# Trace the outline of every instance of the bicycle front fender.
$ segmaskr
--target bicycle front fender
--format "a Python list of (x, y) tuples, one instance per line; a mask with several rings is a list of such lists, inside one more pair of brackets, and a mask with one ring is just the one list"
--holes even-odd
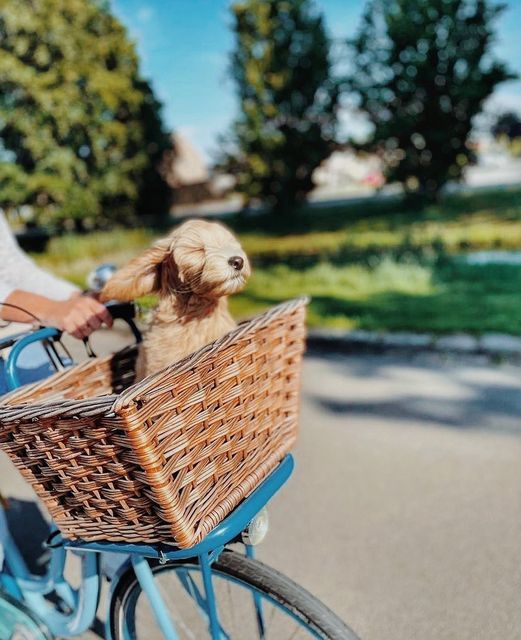
[(63, 613), (51, 606), (42, 594), (30, 592), (24, 593), (24, 599), (29, 607), (49, 628), (53, 635), (63, 637), (70, 637), (80, 635), (89, 629), (94, 621), (99, 601), (100, 587), (99, 561), (98, 554), (92, 553), (81, 553), (81, 586), (79, 590), (75, 609), (67, 613)]

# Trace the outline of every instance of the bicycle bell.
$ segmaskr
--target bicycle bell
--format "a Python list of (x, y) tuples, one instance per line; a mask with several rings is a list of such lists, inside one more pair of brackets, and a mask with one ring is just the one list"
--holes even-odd
[(104, 263), (99, 265), (88, 274), (87, 281), (89, 289), (94, 292), (98, 292), (102, 290), (104, 286), (115, 272), (116, 272), (117, 268), (113, 263)]

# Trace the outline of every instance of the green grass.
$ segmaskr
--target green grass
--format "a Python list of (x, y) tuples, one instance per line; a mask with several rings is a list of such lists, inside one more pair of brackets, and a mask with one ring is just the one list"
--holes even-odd
[(521, 248), (521, 188), (454, 196), (445, 199), (442, 204), (429, 206), (421, 210), (409, 210), (396, 201), (352, 204), (334, 208), (323, 207), (309, 208), (296, 219), (288, 222), (280, 219), (271, 220), (252, 218), (232, 221), (232, 226), (239, 230), (246, 250), (264, 264), (280, 261), (286, 263), (296, 260), (308, 264), (322, 260), (357, 260), (367, 255), (377, 255), (383, 252), (398, 254), (405, 247), (419, 253), (442, 249), (450, 254), (462, 251), (494, 248), (515, 249)]
[[(238, 233), (254, 265), (254, 273), (245, 292), (232, 299), (232, 310), (239, 316), (248, 315), (278, 301), (302, 294), (313, 296), (308, 321), (313, 325), (380, 330), (407, 330), (443, 332), (466, 331), (474, 332), (495, 331), (521, 334), (521, 267), (505, 265), (470, 266), (455, 258), (455, 254), (474, 249), (521, 249), (521, 188), (448, 197), (443, 203), (420, 210), (409, 210), (397, 201), (357, 203), (339, 207), (310, 208), (291, 221), (266, 217), (236, 218), (227, 221)], [(155, 233), (137, 229), (58, 237), (51, 240), (46, 254), (34, 257), (45, 267), (83, 286), (88, 270), (100, 262), (109, 261), (122, 264), (149, 244)]]
[(325, 326), (385, 331), (423, 331), (441, 333), (466, 331), (477, 334), (488, 331), (521, 334), (521, 267), (508, 265), (472, 266), (449, 260), (442, 264), (424, 265), (397, 261), (387, 258), (374, 267), (355, 265), (336, 267), (324, 264), (300, 272), (281, 266), (265, 269), (255, 275), (246, 291), (232, 300), (232, 309), (238, 316), (260, 310), (281, 300), (303, 294), (312, 295), (308, 322), (313, 326)]
[(69, 280), (82, 287), (86, 285), (86, 277), (90, 270), (102, 262), (110, 262), (121, 265), (131, 258), (144, 248), (150, 244), (155, 235), (151, 231), (144, 229), (118, 229), (108, 232), (100, 231), (84, 235), (74, 234), (68, 234), (51, 239), (45, 253), (33, 255), (37, 262), (43, 267)]

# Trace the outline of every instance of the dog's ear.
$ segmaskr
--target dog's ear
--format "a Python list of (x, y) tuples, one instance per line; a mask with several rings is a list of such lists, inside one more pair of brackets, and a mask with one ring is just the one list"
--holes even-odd
[(158, 241), (143, 253), (133, 259), (113, 275), (105, 285), (100, 294), (100, 301), (106, 301), (111, 300), (130, 301), (145, 295), (159, 291), (161, 282), (160, 265), (170, 253), (171, 245), (171, 238), (167, 237)]

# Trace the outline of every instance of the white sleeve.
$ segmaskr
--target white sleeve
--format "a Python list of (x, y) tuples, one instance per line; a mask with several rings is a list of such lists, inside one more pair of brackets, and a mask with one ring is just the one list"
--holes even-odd
[(19, 248), (3, 214), (0, 211), (0, 300), (4, 300), (13, 290), (18, 289), (42, 295), (55, 300), (63, 300), (68, 298), (79, 289), (68, 282), (56, 277), (40, 268)]
[(0, 303), (6, 300), (6, 299), (12, 292), (14, 290), (12, 286), (11, 287), (8, 283), (1, 281), (0, 282)]

